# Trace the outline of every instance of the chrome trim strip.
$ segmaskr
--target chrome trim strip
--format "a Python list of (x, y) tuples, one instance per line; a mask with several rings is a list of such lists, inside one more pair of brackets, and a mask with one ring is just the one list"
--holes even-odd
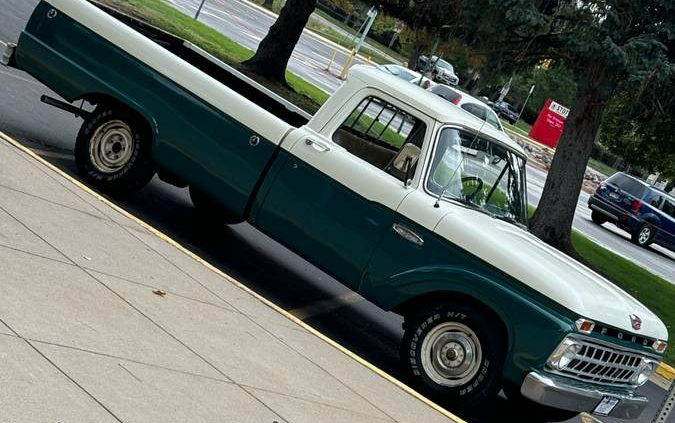
[(584, 412), (592, 412), (604, 396), (611, 396), (620, 400), (609, 416), (626, 419), (636, 419), (648, 404), (648, 399), (643, 396), (598, 389), (561, 377), (550, 375), (544, 375), (537, 372), (530, 372), (525, 378), (520, 391), (523, 396), (537, 403), (548, 406), (565, 410)]

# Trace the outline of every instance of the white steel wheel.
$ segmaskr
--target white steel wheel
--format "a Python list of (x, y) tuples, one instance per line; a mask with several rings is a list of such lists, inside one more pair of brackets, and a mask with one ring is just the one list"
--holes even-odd
[(75, 158), (79, 173), (85, 181), (94, 187), (110, 194), (121, 194), (137, 190), (149, 182), (155, 174), (155, 168), (151, 155), (153, 136), (151, 128), (145, 120), (133, 111), (123, 108), (108, 108), (100, 104), (86, 119), (79, 132), (75, 146)]
[(474, 331), (464, 324), (453, 322), (445, 322), (434, 327), (423, 339), (421, 349), (421, 363), (424, 370), (435, 383), (442, 386), (455, 387), (464, 385), (476, 375), (479, 369), (482, 358), (482, 351), (480, 342)]
[(405, 332), (401, 344), (401, 359), (404, 366), (403, 370), (410, 379), (410, 383), (426, 395), (435, 400), (468, 408), (480, 404), (485, 405), (494, 400), (501, 386), (502, 380), (501, 370), (504, 362), (506, 340), (503, 325), (488, 309), (467, 304), (442, 304), (424, 307), (413, 314), (406, 315), (404, 326)]
[(99, 171), (106, 174), (111, 174), (119, 171), (127, 165), (133, 156), (135, 141), (131, 129), (128, 124), (120, 120), (111, 120), (98, 127), (92, 136), (89, 146), (89, 154), (92, 165)]

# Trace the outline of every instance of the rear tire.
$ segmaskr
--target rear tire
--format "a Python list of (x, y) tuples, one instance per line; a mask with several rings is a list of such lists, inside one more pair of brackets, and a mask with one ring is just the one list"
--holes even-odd
[(653, 242), (654, 234), (654, 229), (649, 223), (645, 223), (635, 232), (631, 234), (631, 240), (636, 244), (642, 247), (647, 247)]
[(80, 175), (88, 184), (106, 193), (113, 194), (121, 194), (138, 190), (147, 184), (155, 174), (155, 167), (151, 160), (152, 134), (146, 123), (133, 112), (121, 108), (105, 107), (98, 107), (83, 124), (78, 134), (75, 149), (76, 164)]
[(595, 210), (594, 209), (591, 213), (591, 218), (593, 222), (599, 225), (601, 225), (607, 222), (608, 220), (603, 214)]
[(459, 407), (470, 408), (495, 400), (501, 384), (501, 373), (504, 357), (503, 337), (498, 325), (476, 308), (464, 304), (448, 305), (436, 306), (426, 311), (406, 319), (404, 335), (401, 346), (401, 360), (405, 371), (416, 387), (426, 395), (440, 402), (450, 402)]

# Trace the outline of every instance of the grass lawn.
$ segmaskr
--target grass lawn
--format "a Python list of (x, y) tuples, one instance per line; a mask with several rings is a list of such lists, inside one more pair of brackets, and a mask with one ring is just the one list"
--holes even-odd
[[(590, 266), (639, 300), (652, 310), (666, 323), (672, 340), (675, 336), (675, 286), (631, 262), (605, 249), (577, 232), (573, 232), (573, 243), (578, 253)], [(234, 42), (213, 29), (192, 19), (160, 0), (101, 0), (108, 4), (190, 41), (229, 64), (241, 69), (240, 62), (252, 56), (252, 51)], [(255, 79), (271, 88), (280, 95), (311, 113), (315, 112), (327, 99), (330, 95), (288, 71), (287, 80), (292, 90), (265, 81), (254, 75)], [(666, 354), (666, 361), (670, 364), (675, 364), (675, 342), (671, 342)], [(514, 129), (520, 132), (527, 130), (520, 125)], [(506, 127), (514, 127), (505, 123)]]
[(100, 0), (101, 2), (114, 7), (130, 15), (134, 16), (175, 35), (191, 42), (223, 61), (254, 78), (259, 82), (300, 107), (310, 113), (314, 113), (329, 97), (327, 93), (288, 71), (285, 78), (292, 89), (271, 81), (267, 81), (249, 73), (241, 66), (241, 62), (253, 56), (254, 52), (247, 48), (233, 41), (210, 27), (195, 20), (160, 0)]
[(587, 166), (605, 175), (606, 176), (610, 176), (617, 172), (617, 170), (611, 166), (592, 158), (590, 158)]

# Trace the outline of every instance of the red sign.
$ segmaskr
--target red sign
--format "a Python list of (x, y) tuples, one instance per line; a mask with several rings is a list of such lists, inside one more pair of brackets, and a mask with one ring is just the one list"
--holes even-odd
[(549, 98), (542, 108), (538, 117), (531, 129), (529, 133), (530, 137), (552, 148), (556, 146), (563, 132), (565, 121), (569, 113), (569, 109), (557, 103)]

